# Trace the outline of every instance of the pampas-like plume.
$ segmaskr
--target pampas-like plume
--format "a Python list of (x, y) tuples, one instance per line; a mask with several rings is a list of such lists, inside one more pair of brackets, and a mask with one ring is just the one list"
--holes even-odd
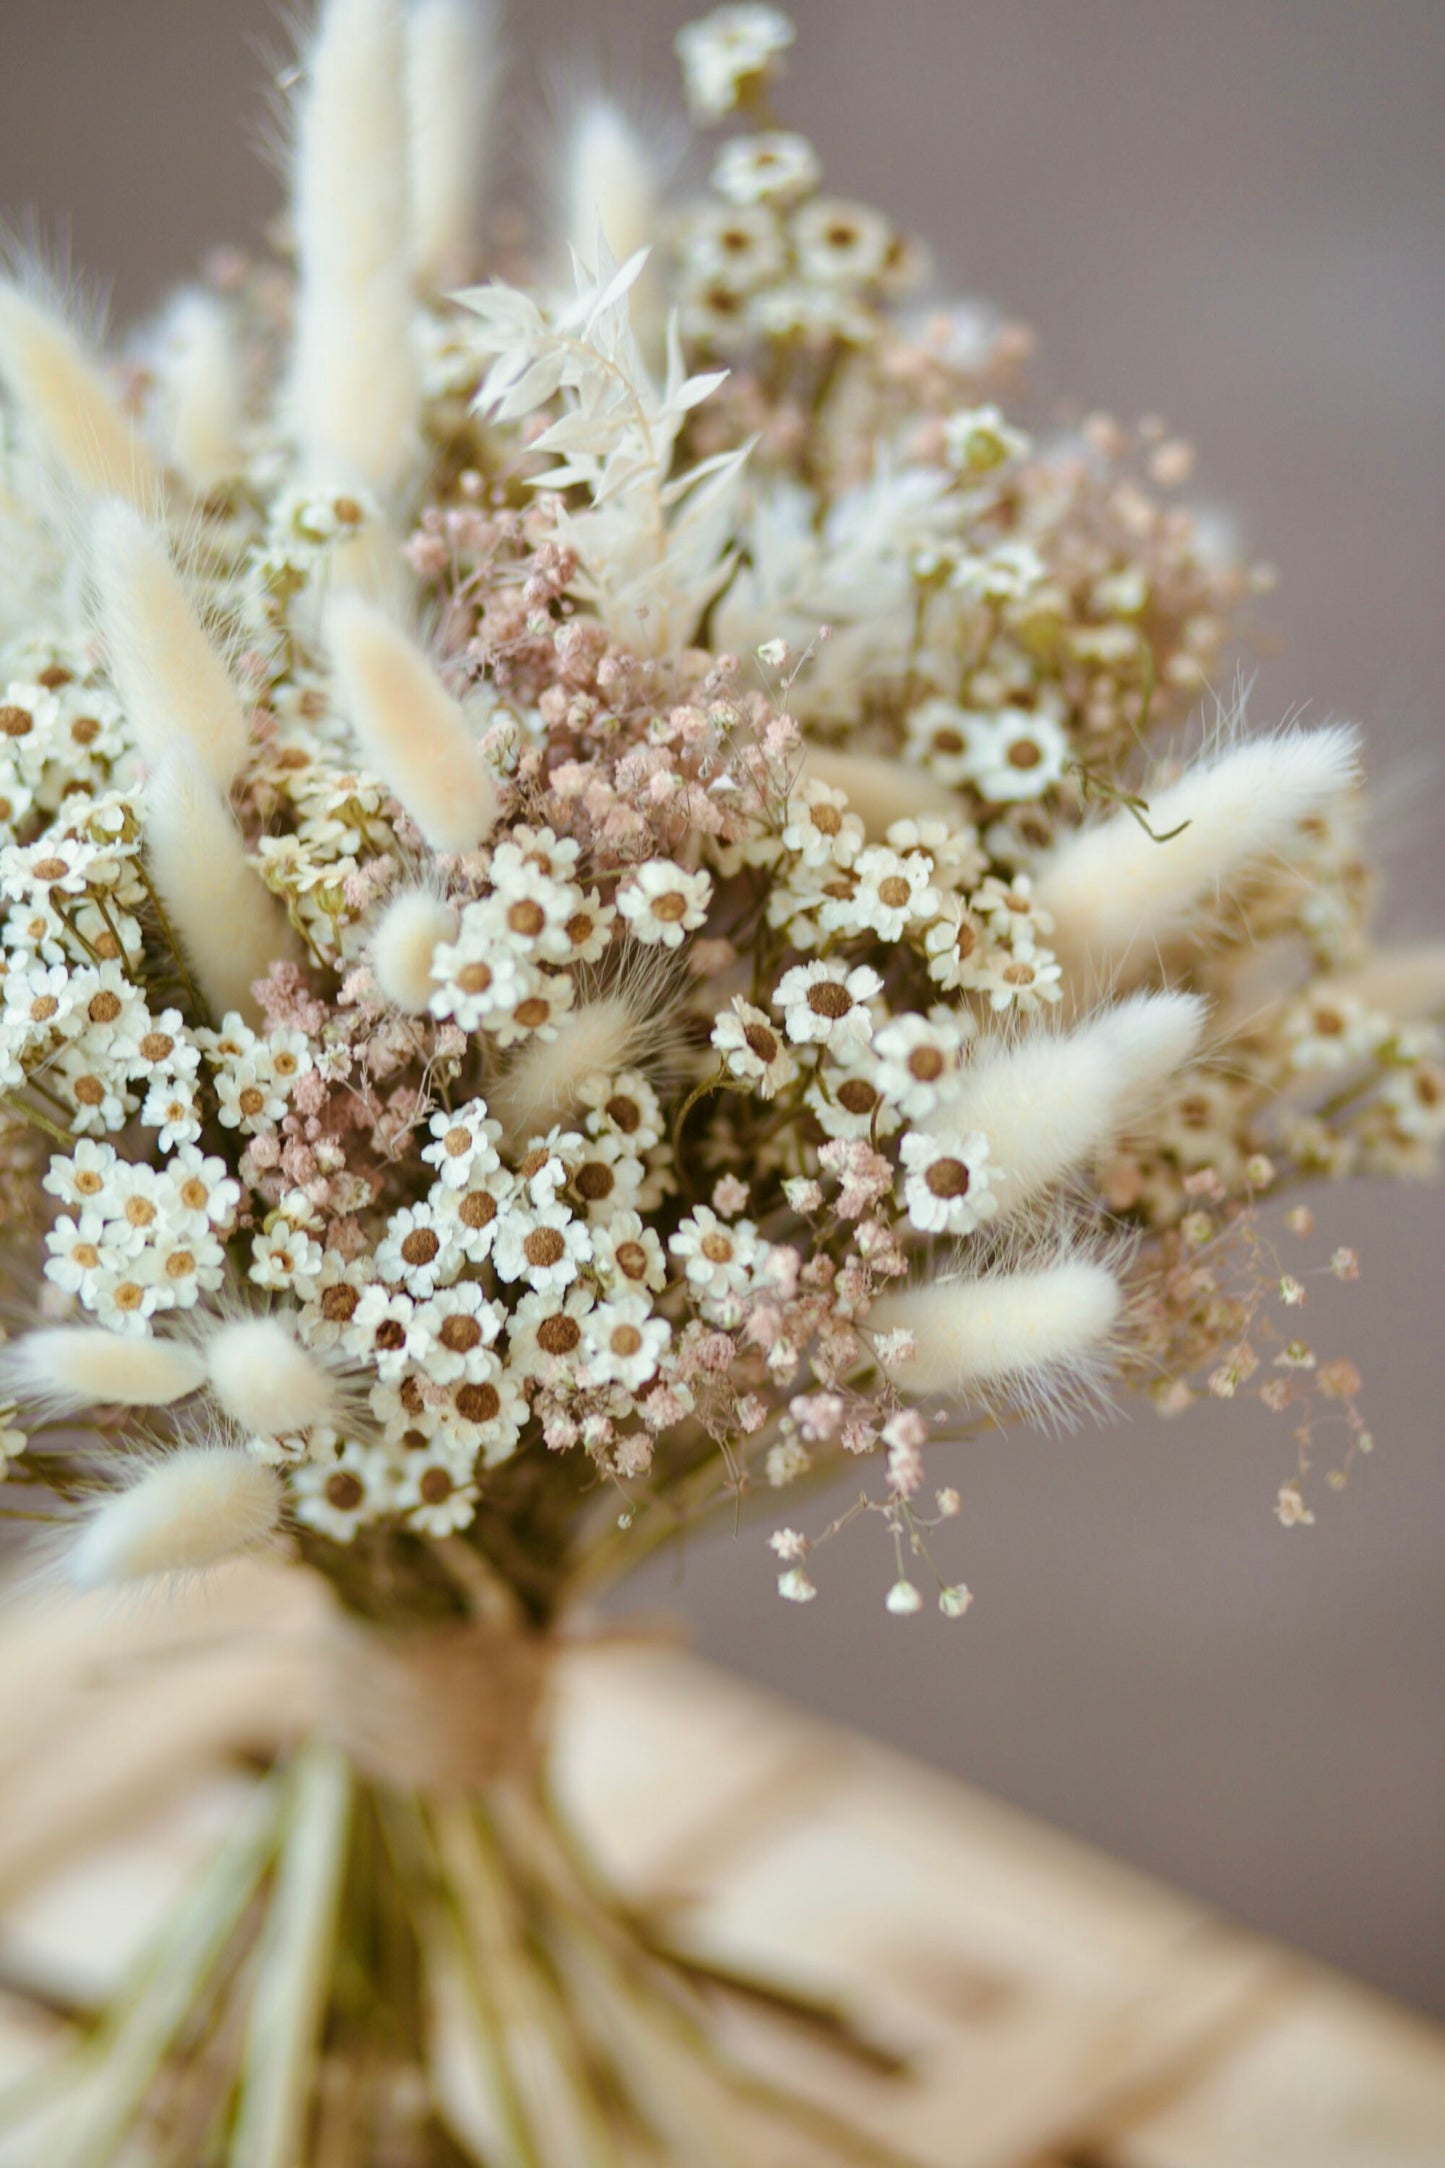
[(571, 248), (587, 267), (595, 272), (598, 234), (618, 264), (654, 244), (657, 235), (658, 193), (655, 168), (639, 133), (618, 108), (604, 98), (595, 98), (582, 107), (569, 134), (566, 171), (566, 234)]
[(436, 290), (469, 274), (474, 259), (499, 69), (495, 11), (489, 0), (413, 0), (407, 24), (407, 84), (410, 114), (412, 271), (423, 288)]
[(473, 738), (461, 706), (446, 690), (422, 650), (379, 607), (354, 595), (335, 596), (327, 611), (326, 630), (334, 665), (339, 708), (350, 718), (366, 759), (413, 818), (430, 845), (438, 851), (461, 853), (476, 847), (490, 832), (499, 814), (498, 792)]
[(195, 1350), (181, 1341), (118, 1334), (99, 1327), (66, 1326), (35, 1330), (0, 1349), (0, 1376), (8, 1393), (26, 1405), (61, 1411), (94, 1404), (161, 1407), (197, 1391), (205, 1381), (205, 1367)]
[(329, 1422), (338, 1413), (339, 1397), (336, 1379), (302, 1348), (280, 1315), (240, 1319), (219, 1325), (206, 1340), (204, 1349), (208, 1388), (225, 1413), (246, 1430), (267, 1437), (282, 1436)]
[(1272, 861), (1288, 862), (1302, 822), (1333, 804), (1353, 787), (1359, 778), (1359, 735), (1350, 725), (1290, 733), (1241, 744), (1194, 769), (1149, 799), (1150, 827), (1168, 841), (1154, 841), (1125, 810), (1084, 829), (1060, 847), (1040, 869), (1035, 885), (1037, 901), (1055, 917), (1053, 945), (1066, 965), (1086, 972), (1098, 983), (1142, 973), (1155, 959), (1160, 946), (1185, 929), (1203, 902), (1266, 870)]
[(198, 288), (178, 294), (161, 327), (154, 359), (170, 463), (203, 494), (244, 471), (245, 372), (236, 336), (234, 314), (223, 300)]
[(614, 1074), (629, 1066), (638, 1049), (645, 1013), (622, 991), (609, 994), (584, 1004), (560, 1019), (556, 1037), (546, 1042), (534, 1039), (496, 1083), (488, 1087), (488, 1108), (501, 1122), (509, 1144), (519, 1144), (553, 1126), (576, 1106), (578, 1089), (587, 1077), (597, 1073)]
[(945, 1088), (939, 1123), (959, 1132), (982, 1131), (990, 1141), (994, 1191), (1008, 1213), (1088, 1162), (1148, 1107), (1172, 1074), (1197, 1051), (1206, 1013), (1205, 1002), (1188, 994), (1139, 995), (1107, 1010), (1065, 1035), (1038, 1031), (1010, 1045), (984, 1051)]
[(92, 572), (97, 596), (99, 628), (106, 644), (111, 677), (140, 751), (152, 765), (177, 746), (188, 747), (219, 792), (227, 791), (245, 756), (248, 735), (244, 708), (224, 662), (202, 627), (163, 539), (128, 502), (113, 497), (97, 507), (92, 530)]
[(914, 1338), (914, 1359), (897, 1366), (896, 1381), (909, 1395), (936, 1393), (960, 1398), (976, 1392), (1020, 1394), (1026, 1401), (1050, 1394), (1099, 1360), (1119, 1319), (1123, 1297), (1118, 1281), (1106, 1267), (1080, 1258), (1048, 1266), (969, 1279), (944, 1278), (881, 1296), (872, 1306), (867, 1323), (874, 1335), (906, 1330)]
[(91, 1514), (69, 1553), (69, 1575), (74, 1584), (89, 1591), (161, 1575), (203, 1571), (266, 1539), (280, 1524), (282, 1485), (273, 1470), (239, 1450), (218, 1444), (179, 1448), (152, 1463), (131, 1485), (107, 1496)]
[(206, 1001), (216, 1018), (234, 1009), (252, 1024), (260, 1019), (250, 988), (279, 960), (299, 958), (300, 944), (279, 903), (270, 895), (247, 860), (242, 840), (228, 809), (192, 755), (177, 747), (159, 764), (147, 784), (142, 808), (150, 873), (172, 931), (180, 943)]
[(297, 253), (292, 419), (304, 465), (314, 479), (362, 483), (389, 499), (410, 473), (418, 445), (418, 372), (412, 337), (411, 232), (404, 20), (399, 0), (326, 0), (306, 62), (295, 144), (293, 206)]
[(10, 280), (0, 280), (0, 376), (37, 451), (62, 479), (85, 494), (120, 495), (139, 505), (157, 502), (162, 486), (158, 467), (77, 334), (57, 312)]
[(661, 220), (659, 163), (636, 124), (609, 100), (594, 96), (579, 107), (569, 131), (563, 179), (562, 225), (570, 249), (586, 268), (597, 270), (598, 240), (619, 265), (642, 250), (651, 251), (629, 294), (631, 325), (650, 363), (660, 362), (665, 328), (665, 301), (657, 250)]
[(906, 819), (945, 818), (955, 827), (963, 824), (964, 816), (957, 797), (950, 787), (924, 772), (905, 766), (895, 759), (842, 751), (809, 743), (802, 773), (844, 793), (871, 841), (880, 841), (894, 822)]
[(410, 1014), (422, 1014), (426, 1009), (435, 983), (430, 972), (436, 946), (455, 937), (458, 917), (454, 908), (425, 889), (410, 889), (392, 898), (381, 914), (372, 941), (371, 968), (378, 987), (387, 1000)]

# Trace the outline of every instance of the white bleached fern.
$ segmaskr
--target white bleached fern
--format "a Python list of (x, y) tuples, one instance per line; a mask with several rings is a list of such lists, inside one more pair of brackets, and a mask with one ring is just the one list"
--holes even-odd
[(633, 331), (628, 297), (648, 258), (639, 250), (619, 268), (599, 238), (595, 275), (573, 254), (575, 294), (562, 305), (546, 308), (530, 295), (497, 281), (460, 297), (480, 320), (475, 342), (496, 357), (478, 395), (477, 410), (499, 423), (514, 423), (560, 399), (562, 411), (533, 442), (531, 451), (557, 459), (533, 484), (553, 493), (585, 491), (585, 506), (557, 505), (558, 538), (578, 557), (576, 591), (612, 631), (657, 656), (687, 644), (734, 569), (733, 537), (748, 443), (673, 473), (676, 449), (687, 416), (724, 382), (726, 370), (688, 375), (675, 318), (667, 328), (665, 381), (656, 385)]

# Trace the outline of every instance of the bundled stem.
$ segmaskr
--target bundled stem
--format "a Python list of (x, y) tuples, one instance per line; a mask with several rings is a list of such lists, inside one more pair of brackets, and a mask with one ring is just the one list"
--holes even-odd
[(0, 2100), (0, 2132), (27, 2132), (60, 2168), (100, 2168), (141, 2134), (173, 2168), (291, 2168), (292, 2163), (379, 2160), (390, 2142), (435, 2168), (472, 2160), (494, 2168), (629, 2168), (688, 2160), (703, 2168), (748, 2168), (768, 2132), (811, 2158), (871, 2168), (908, 2168), (901, 2157), (848, 2129), (825, 2107), (752, 2074), (715, 2043), (710, 2002), (722, 1992), (782, 2013), (876, 2069), (879, 2059), (837, 2018), (769, 1983), (743, 1980), (680, 1950), (615, 1898), (582, 1852), (540, 1775), (506, 1778), (482, 1795), (372, 1784), (331, 1746), (312, 1742), (261, 1781), (251, 1805), (90, 2036)]

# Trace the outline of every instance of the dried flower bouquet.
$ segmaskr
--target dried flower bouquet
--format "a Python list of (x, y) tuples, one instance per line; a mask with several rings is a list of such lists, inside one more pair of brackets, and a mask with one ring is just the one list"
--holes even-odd
[[(927, 1481), (928, 1441), (1007, 1419), (1070, 1421), (1128, 1385), (1174, 1413), (1202, 1389), (1286, 1416), (1279, 1517), (1308, 1522), (1318, 1461), (1336, 1486), (1368, 1443), (1349, 1361), (1321, 1361), (1283, 1314), (1303, 1302), (1304, 1180), (1430, 1171), (1445, 1121), (1441, 950), (1373, 948), (1354, 730), (1249, 732), (1236, 702), (1181, 747), (1259, 575), (1174, 501), (1188, 447), (1099, 417), (1031, 437), (1011, 419), (1028, 338), (981, 307), (922, 305), (923, 256), (875, 209), (824, 194), (816, 151), (771, 112), (792, 26), (770, 6), (722, 7), (677, 38), (693, 119), (734, 122), (702, 198), (673, 210), (646, 142), (607, 105), (579, 112), (554, 236), (523, 248), (514, 218), (477, 243), (495, 101), (494, 27), (470, 0), (325, 0), (295, 83), (292, 215), (274, 261), (220, 255), (113, 368), (37, 274), (0, 285), (2, 954), (0, 1208), (45, 1261), (39, 1321), (4, 1348), (4, 1493), (76, 1583), (98, 1589), (199, 1570), (264, 1545), (327, 1577), (353, 1624), (335, 1646), (334, 1732), (277, 1769), (131, 1997), (97, 2028), (74, 2157), (253, 2163), (321, 2159), (348, 2069), (371, 2068), (367, 2159), (536, 2163), (734, 2159), (726, 2099), (843, 2159), (854, 2141), (720, 2066), (693, 1976), (596, 1887), (548, 1805), (539, 1736), (549, 1638), (652, 1548), (718, 1505), (861, 1463), (862, 1495), (831, 1527), (773, 1529), (782, 1595), (811, 1600), (820, 1542), (859, 1517), (881, 1526), (895, 1614), (971, 1601), (931, 1543), (959, 1497)], [(490, 2119), (470, 2150), (436, 2105), (429, 2014), (446, 1997), (465, 2005)]]

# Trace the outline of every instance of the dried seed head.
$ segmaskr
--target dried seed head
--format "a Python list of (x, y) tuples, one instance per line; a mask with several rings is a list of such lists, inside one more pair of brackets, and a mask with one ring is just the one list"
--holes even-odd
[(154, 1463), (129, 1486), (107, 1497), (91, 1514), (69, 1553), (69, 1578), (82, 1589), (97, 1589), (162, 1575), (204, 1570), (264, 1540), (279, 1526), (282, 1498), (280, 1481), (273, 1470), (239, 1450), (223, 1446), (192, 1446), (175, 1450)]
[(328, 1422), (337, 1412), (339, 1397), (336, 1381), (299, 1344), (281, 1316), (275, 1315), (222, 1324), (209, 1335), (204, 1350), (209, 1390), (226, 1413), (246, 1430), (264, 1436), (282, 1436)]

